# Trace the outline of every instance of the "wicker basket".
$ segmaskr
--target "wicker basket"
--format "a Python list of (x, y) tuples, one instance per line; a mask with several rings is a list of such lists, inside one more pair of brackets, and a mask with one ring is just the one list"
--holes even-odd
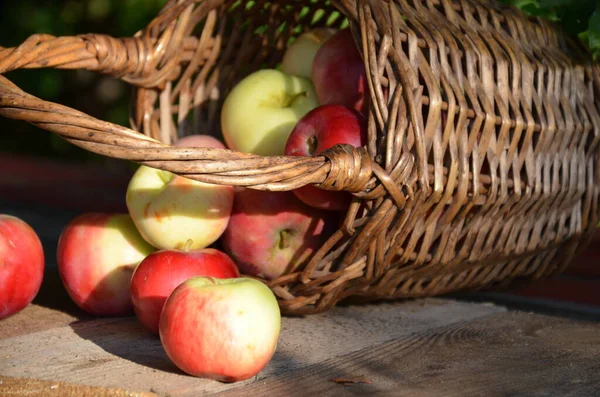
[[(325, 311), (344, 298), (387, 299), (427, 296), (468, 289), (491, 287), (517, 279), (532, 280), (561, 271), (589, 240), (598, 222), (600, 107), (600, 70), (587, 52), (547, 22), (527, 18), (517, 10), (482, 0), (310, 0), (308, 14), (302, 1), (170, 0), (148, 27), (131, 38), (118, 39), (97, 34), (58, 38), (47, 35), (33, 35), (17, 48), (0, 48), (0, 74), (21, 68), (83, 68), (121, 78), (135, 87), (130, 129), (104, 122), (72, 109), (30, 96), (0, 75), (0, 115), (36, 124), (91, 152), (167, 170), (200, 181), (269, 190), (289, 190), (310, 184), (331, 190), (345, 190), (355, 194), (342, 226), (308, 262), (273, 281), (265, 281), (278, 297), (283, 313), (302, 314)], [(272, 67), (280, 61), (289, 38), (313, 26), (349, 24), (366, 64), (369, 91), (368, 146), (359, 149), (340, 145), (316, 157), (262, 157), (228, 150), (170, 147), (174, 137), (196, 131), (220, 133), (219, 113), (225, 95), (242, 77), (259, 68)]]

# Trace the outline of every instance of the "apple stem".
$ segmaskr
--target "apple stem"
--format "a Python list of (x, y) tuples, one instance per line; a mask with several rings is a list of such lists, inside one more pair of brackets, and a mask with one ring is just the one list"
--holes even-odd
[(164, 183), (168, 183), (176, 176), (168, 171), (162, 170), (159, 173), (159, 174)]
[(289, 246), (288, 236), (289, 234), (287, 230), (283, 230), (278, 234), (280, 235), (279, 244), (279, 248), (282, 249), (288, 248)]
[(188, 239), (183, 247), (183, 251), (187, 252), (188, 251), (190, 250), (193, 243), (193, 241), (192, 239)]
[(297, 99), (302, 98), (306, 98), (307, 96), (307, 92), (302, 92), (293, 96), (285, 103), (284, 107), (290, 107), (294, 104)]
[(313, 135), (313, 136), (310, 137), (307, 142), (308, 144), (308, 151), (309, 155), (313, 155), (315, 152), (317, 148), (318, 143), (317, 141), (317, 137)]

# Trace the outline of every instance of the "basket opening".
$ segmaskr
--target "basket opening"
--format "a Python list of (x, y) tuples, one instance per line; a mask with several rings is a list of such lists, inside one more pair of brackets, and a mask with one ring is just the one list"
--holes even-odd
[[(195, 25), (187, 29), (190, 34), (201, 40), (203, 48), (196, 51), (202, 55), (199, 62), (182, 62), (179, 78), (171, 83), (171, 93), (167, 95), (170, 109), (161, 109), (160, 97), (165, 92), (154, 90), (137, 90), (138, 104), (144, 105), (132, 119), (142, 120), (148, 117), (158, 121), (162, 115), (171, 112), (173, 119), (163, 125), (171, 124), (169, 133), (160, 133), (160, 122), (139, 124), (136, 129), (159, 140), (169, 140), (182, 134), (197, 133), (209, 134), (221, 139), (220, 122), (220, 110), (229, 91), (242, 79), (254, 71), (267, 68), (278, 68), (286, 48), (302, 33), (313, 28), (326, 26), (340, 28), (348, 27), (348, 20), (328, 1), (313, 0), (309, 6), (301, 2), (263, 1), (226, 1), (213, 10), (201, 3), (193, 10), (191, 20)], [(177, 126), (183, 121), (187, 126)]]

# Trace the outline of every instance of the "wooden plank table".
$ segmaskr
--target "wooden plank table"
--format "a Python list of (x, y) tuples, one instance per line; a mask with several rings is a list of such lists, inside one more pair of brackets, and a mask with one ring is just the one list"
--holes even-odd
[(581, 310), (576, 306), (554, 307), (538, 303), (535, 307), (523, 306), (524, 298), (477, 294), (400, 302), (338, 307), (324, 314), (305, 317), (284, 317), (279, 347), (269, 365), (256, 377), (244, 382), (226, 384), (185, 375), (169, 362), (157, 337), (146, 332), (133, 317), (97, 319), (86, 315), (69, 300), (57, 274), (55, 263), (55, 248), (61, 228), (77, 213), (10, 203), (0, 203), (0, 211), (18, 216), (30, 223), (39, 233), (44, 243), (48, 264), (43, 287), (34, 303), (18, 314), (0, 322), (0, 396), (195, 396), (206, 395), (229, 396), (336, 396), (341, 395), (446, 396), (600, 396), (600, 311), (594, 308)]

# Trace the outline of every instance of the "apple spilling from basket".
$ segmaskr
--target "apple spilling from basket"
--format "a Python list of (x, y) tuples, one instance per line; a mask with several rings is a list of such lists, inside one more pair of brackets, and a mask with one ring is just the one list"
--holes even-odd
[[(158, 335), (169, 358), (182, 370), (192, 375), (225, 381), (236, 381), (251, 378), (265, 367), (276, 350), (280, 331), (280, 311), (274, 294), (265, 284), (250, 276), (273, 279), (303, 264), (339, 226), (340, 214), (350, 203), (350, 193), (325, 191), (310, 185), (292, 191), (274, 192), (203, 183), (141, 165), (130, 180), (126, 196), (128, 214), (85, 213), (72, 220), (61, 233), (57, 253), (58, 270), (68, 294), (80, 308), (96, 316), (120, 316), (134, 313), (144, 327)], [(337, 144), (365, 145), (367, 100), (365, 66), (350, 31), (319, 28), (303, 34), (287, 48), (280, 69), (262, 69), (245, 77), (235, 85), (224, 101), (221, 122), (224, 143), (209, 135), (192, 135), (175, 142), (175, 146), (224, 148), (267, 156), (285, 155), (312, 156)], [(33, 299), (41, 282), (40, 249), (32, 238), (30, 229), (22, 228), (23, 237), (2, 238), (6, 220), (0, 219), (0, 264), (9, 257), (10, 274), (0, 275), (0, 315), (5, 316), (20, 310)], [(14, 244), (29, 252), (15, 255)], [(13, 285), (32, 284), (16, 292)]]

